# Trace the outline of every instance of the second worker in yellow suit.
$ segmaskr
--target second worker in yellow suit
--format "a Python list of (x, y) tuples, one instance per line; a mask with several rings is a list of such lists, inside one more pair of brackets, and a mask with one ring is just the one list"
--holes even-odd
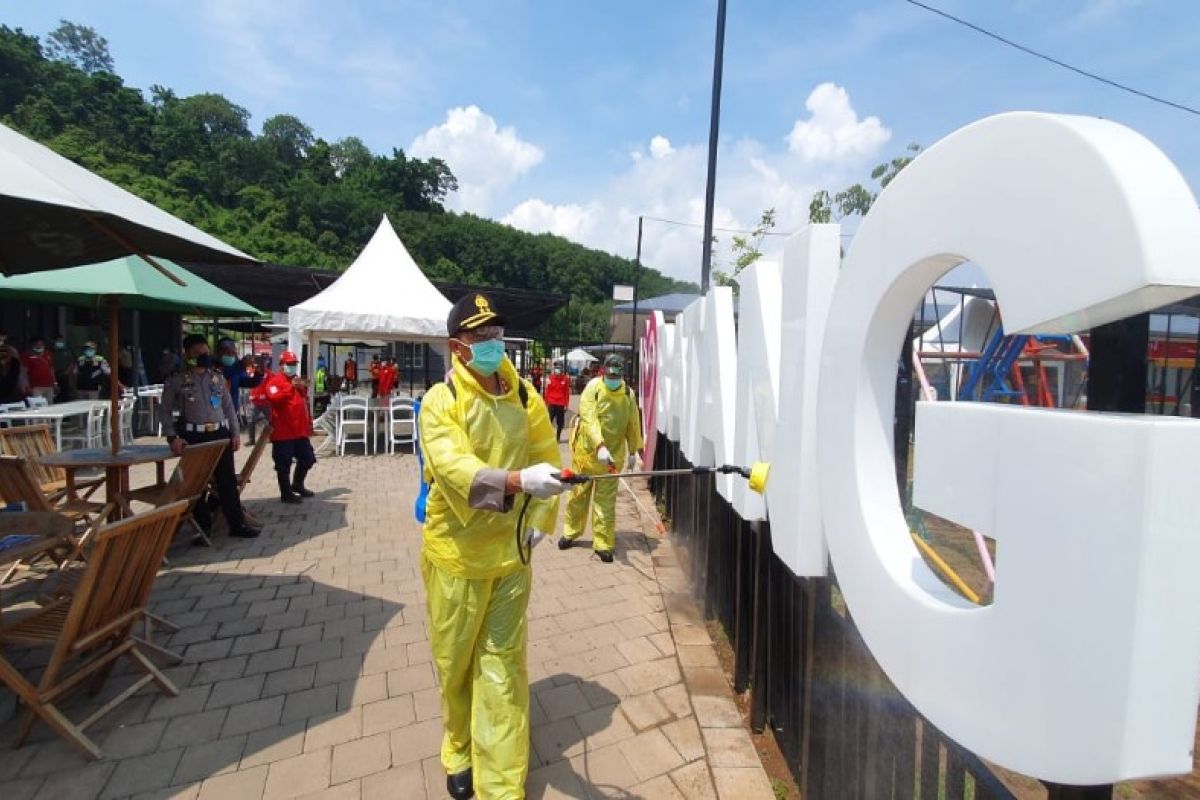
[[(581, 474), (603, 474), (624, 463), (628, 453), (630, 462), (634, 451), (641, 455), (643, 444), (640, 415), (632, 392), (624, 381), (624, 362), (618, 355), (609, 355), (605, 360), (602, 375), (590, 381), (581, 394), (578, 415), (571, 437), (572, 471)], [(615, 479), (581, 483), (574, 488), (568, 501), (564, 533), (558, 544), (560, 549), (567, 549), (586, 529), (589, 508), (594, 508), (592, 521), (594, 550), (604, 563), (612, 563), (615, 540), (615, 501), (619, 482)]]
[(428, 603), (428, 621), (434, 665), (440, 681), (444, 727), (441, 761), (447, 773), (447, 794), (458, 800), (478, 795), (485, 800), (519, 800), (524, 797), (529, 753), (529, 684), (526, 666), (526, 611), (531, 588), (531, 546), (555, 528), (559, 495), (565, 488), (557, 476), (560, 459), (556, 434), (541, 397), (518, 374), (504, 354), (502, 319), (485, 295), (472, 293), (461, 299), (451, 310), (447, 324), (453, 367), (445, 382), (434, 386), (424, 396), (419, 417), (419, 437), (429, 489), (420, 566)]

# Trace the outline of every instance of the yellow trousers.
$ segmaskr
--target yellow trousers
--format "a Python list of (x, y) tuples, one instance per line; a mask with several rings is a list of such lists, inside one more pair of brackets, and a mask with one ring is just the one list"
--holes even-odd
[(581, 536), (586, 528), (589, 510), (592, 509), (593, 550), (598, 551), (612, 551), (615, 544), (615, 505), (619, 481), (615, 479), (597, 480), (577, 485), (572, 489), (567, 505), (563, 537), (569, 540), (573, 540)]
[(450, 575), (422, 557), (421, 570), (427, 596), (429, 627), (434, 664), (439, 676), (445, 729), (440, 760), (449, 775), (472, 768), (476, 796), (482, 800), (519, 800), (524, 797), (529, 754), (529, 683), (526, 662), (526, 611), (531, 588), (531, 572), (529, 568), (495, 579), (469, 579)]

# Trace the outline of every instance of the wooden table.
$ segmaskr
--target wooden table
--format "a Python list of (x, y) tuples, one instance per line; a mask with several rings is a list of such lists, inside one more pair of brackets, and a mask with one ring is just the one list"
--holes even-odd
[(64, 418), (80, 416), (86, 418), (93, 407), (99, 405), (107, 408), (110, 402), (106, 400), (79, 400), (47, 405), (43, 407), (0, 413), (0, 421), (25, 423), (32, 422), (48, 422), (54, 427), (55, 442), (57, 449), (62, 450), (62, 429)]
[(10, 571), (7, 567), (25, 559), (36, 557), (57, 547), (69, 549), (73, 547), (71, 536), (74, 526), (70, 518), (65, 515), (53, 512), (2, 512), (0, 516), (0, 541), (9, 536), (25, 535), (35, 537), (28, 541), (0, 550), (0, 574), (7, 576)]
[(93, 448), (69, 450), (38, 457), (39, 464), (64, 469), (67, 497), (73, 499), (75, 495), (75, 472), (81, 469), (104, 468), (106, 475), (107, 501), (113, 505), (113, 520), (133, 515), (128, 496), (130, 467), (139, 464), (156, 463), (156, 477), (159, 484), (165, 483), (165, 461), (176, 457), (167, 445), (136, 444), (123, 446), (114, 454), (110, 448)]

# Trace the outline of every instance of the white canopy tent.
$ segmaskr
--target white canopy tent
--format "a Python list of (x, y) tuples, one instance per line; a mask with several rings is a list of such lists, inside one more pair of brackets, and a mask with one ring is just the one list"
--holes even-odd
[(579, 347), (567, 353), (565, 360), (573, 367), (582, 367), (599, 359)]
[(375, 233), (354, 262), (335, 282), (316, 295), (288, 310), (288, 348), (298, 354), (303, 344), (309, 345), (308, 374), (314, 375), (318, 342), (349, 343), (371, 340), (424, 342), (431, 345), (445, 357), (446, 320), (452, 305), (426, 277), (404, 246), (385, 215)]

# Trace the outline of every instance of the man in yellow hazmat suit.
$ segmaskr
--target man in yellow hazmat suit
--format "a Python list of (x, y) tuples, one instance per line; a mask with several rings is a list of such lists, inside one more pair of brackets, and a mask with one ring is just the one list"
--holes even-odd
[(503, 320), (485, 295), (472, 293), (454, 305), (447, 322), (452, 369), (445, 383), (433, 386), (424, 397), (419, 418), (419, 436), (429, 485), (421, 569), (428, 602), (428, 621), (434, 662), (440, 681), (445, 732), (441, 752), (451, 798), (472, 798), (476, 789), (483, 800), (518, 800), (523, 797), (529, 757), (529, 685), (526, 664), (526, 610), (531, 587), (529, 560), (533, 544), (554, 529), (562, 483), (556, 478), (561, 456), (543, 399), (519, 377), (503, 351)]
[[(635, 450), (641, 456), (643, 445), (640, 414), (632, 392), (624, 381), (624, 363), (620, 356), (610, 354), (605, 360), (601, 376), (590, 381), (581, 394), (579, 412), (571, 438), (572, 470), (580, 474), (603, 474), (615, 469), (615, 465), (624, 463), (628, 452), (631, 467)], [(603, 562), (612, 563), (615, 540), (615, 505), (618, 480), (587, 481), (575, 487), (568, 501), (564, 533), (558, 544), (560, 549), (566, 549), (583, 533), (587, 523), (588, 511), (594, 505), (593, 521), (593, 549)]]

